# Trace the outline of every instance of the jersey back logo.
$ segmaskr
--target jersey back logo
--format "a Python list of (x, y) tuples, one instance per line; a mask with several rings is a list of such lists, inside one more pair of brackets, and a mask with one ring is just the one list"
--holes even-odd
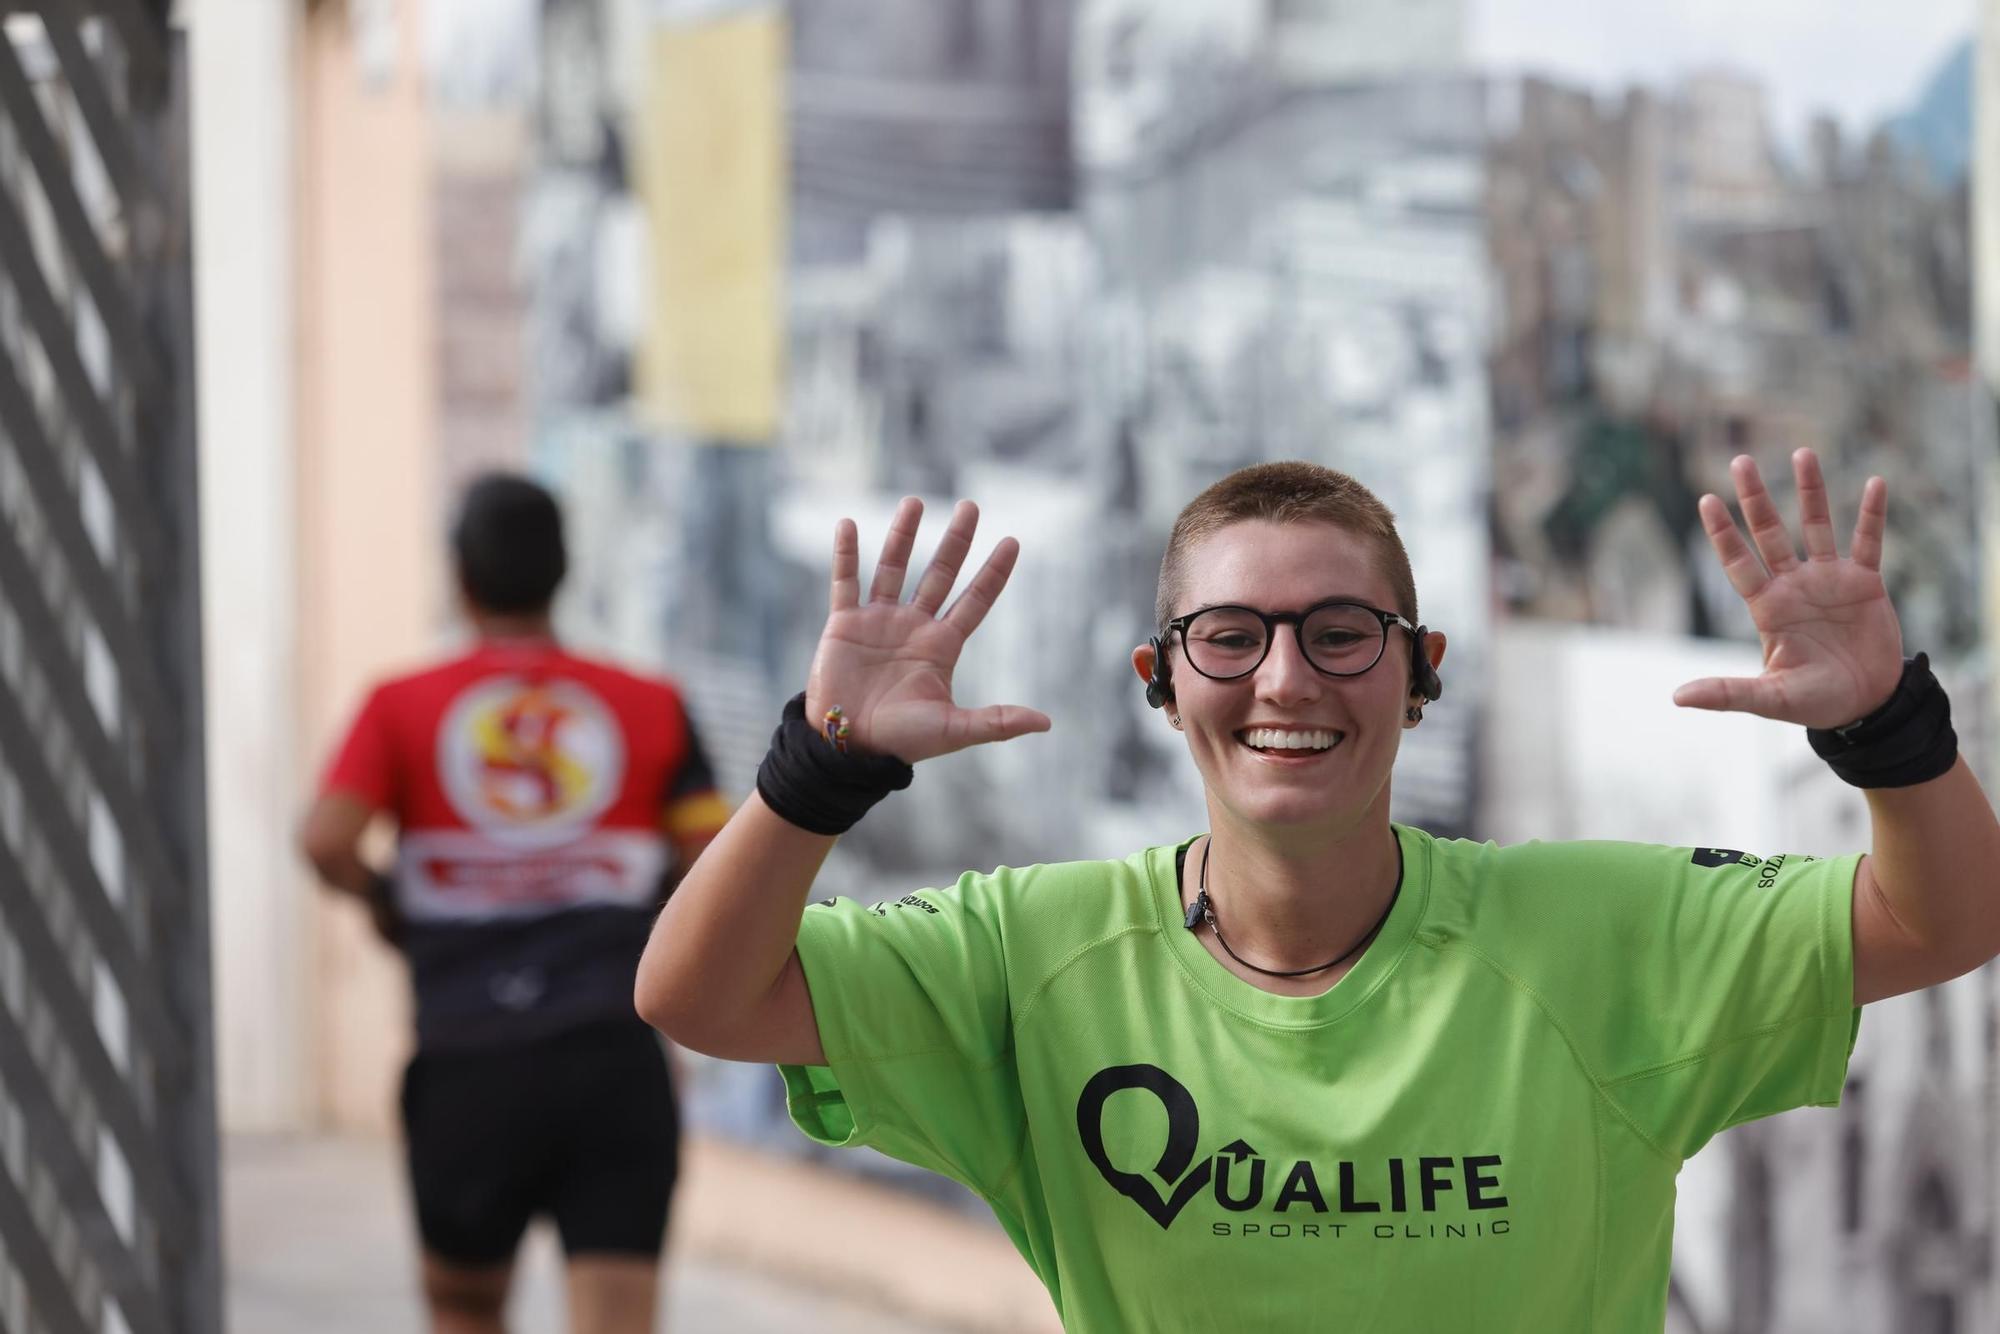
[(446, 710), (437, 740), (438, 775), (446, 797), (467, 825), (500, 841), (541, 847), (566, 840), (586, 830), (613, 802), (624, 778), (625, 748), (622, 733), (610, 709), (591, 691), (574, 681), (531, 681), (514, 676), (483, 679), (464, 690)]

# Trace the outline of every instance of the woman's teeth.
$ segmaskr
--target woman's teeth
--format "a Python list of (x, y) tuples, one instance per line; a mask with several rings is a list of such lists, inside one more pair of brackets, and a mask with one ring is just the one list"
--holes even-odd
[(1240, 736), (1245, 744), (1255, 749), (1284, 750), (1325, 750), (1336, 744), (1343, 735), (1335, 731), (1313, 730), (1296, 731), (1265, 728), (1246, 729)]

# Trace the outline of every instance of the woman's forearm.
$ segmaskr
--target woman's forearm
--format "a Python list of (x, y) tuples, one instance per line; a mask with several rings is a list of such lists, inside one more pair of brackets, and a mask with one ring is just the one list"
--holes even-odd
[(741, 1059), (776, 1059), (818, 1042), (809, 1002), (792, 961), (801, 916), (813, 883), (836, 839), (808, 832), (779, 817), (753, 792), (696, 860), (656, 920), (638, 969), (634, 1000), (641, 1016), (675, 1041), (694, 1050)]

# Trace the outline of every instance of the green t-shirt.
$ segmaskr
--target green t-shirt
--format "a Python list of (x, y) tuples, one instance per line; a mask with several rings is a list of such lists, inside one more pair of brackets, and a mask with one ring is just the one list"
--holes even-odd
[(1183, 926), (1173, 845), (1122, 860), (1002, 870), (870, 908), (843, 899), (807, 909), (798, 937), (828, 1067), (783, 1067), (792, 1119), (815, 1140), (864, 1145), (952, 1177), (984, 1197), (1048, 1290), (1072, 1334), (1335, 1327), (1385, 1334), (1452, 1329), (1654, 1333), (1664, 1328), (1676, 1172), (1719, 1129), (1800, 1105), (1837, 1103), (1854, 1037), (1850, 903), (1856, 857), (1828, 860), (1612, 843), (1496, 845), (1441, 841), (1399, 825), (1404, 886), (1380, 935), (1340, 983), (1316, 998), (1276, 997), (1234, 977)]

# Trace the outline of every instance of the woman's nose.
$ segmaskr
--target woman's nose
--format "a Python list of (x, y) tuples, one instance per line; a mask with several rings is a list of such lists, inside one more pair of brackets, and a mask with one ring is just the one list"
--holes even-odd
[(1259, 695), (1273, 703), (1291, 703), (1316, 697), (1322, 687), (1321, 675), (1306, 659), (1296, 637), (1288, 626), (1280, 626), (1269, 651), (1257, 670), (1257, 687)]

